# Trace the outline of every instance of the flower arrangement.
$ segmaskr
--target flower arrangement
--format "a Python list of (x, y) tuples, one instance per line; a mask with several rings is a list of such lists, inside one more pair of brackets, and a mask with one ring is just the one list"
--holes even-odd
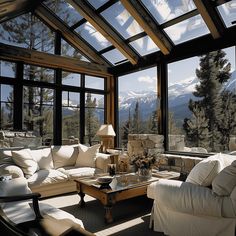
[(132, 156), (131, 159), (131, 164), (133, 164), (134, 165), (136, 169), (151, 169), (152, 167), (156, 162), (156, 155), (150, 155), (143, 153), (145, 154), (140, 154)]

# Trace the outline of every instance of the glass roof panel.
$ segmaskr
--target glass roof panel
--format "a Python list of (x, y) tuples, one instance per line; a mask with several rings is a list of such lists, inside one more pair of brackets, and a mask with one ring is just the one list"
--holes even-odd
[(103, 5), (107, 2), (109, 1), (107, 0), (88, 0), (89, 3), (96, 9), (97, 9)]
[(105, 18), (107, 22), (113, 26), (122, 36), (126, 39), (139, 33), (144, 31), (143, 30), (142, 27), (138, 24), (130, 14), (123, 6), (120, 1), (116, 3), (101, 13), (101, 15)]
[(138, 53), (142, 56), (146, 55), (159, 50), (159, 48), (157, 46), (152, 40), (149, 36), (145, 36), (145, 37), (140, 38), (130, 43), (130, 45), (134, 47)]
[(90, 44), (98, 51), (99, 51), (111, 45), (111, 43), (100, 33), (88, 22), (86, 22), (74, 30), (82, 37), (82, 38)]
[(143, 3), (157, 21), (160, 25), (161, 24), (175, 18), (188, 12), (192, 10), (196, 9), (196, 7), (192, 0), (142, 0)]
[(223, 18), (224, 22), (227, 27), (231, 27), (231, 26), (235, 25), (236, 21), (236, 0), (231, 0), (233, 1), (228, 2), (217, 7), (218, 11), (219, 11), (222, 18)]
[(164, 30), (175, 44), (178, 44), (192, 39), (197, 38), (204, 35), (209, 33), (209, 29), (207, 27), (205, 23), (200, 15), (199, 15), (192, 17), (179, 23), (166, 28), (164, 28)]
[(115, 49), (114, 49), (112, 50), (111, 50), (103, 54), (102, 55), (110, 62), (114, 65), (119, 63), (120, 62), (124, 60), (126, 60), (126, 58), (119, 50)]
[(83, 56), (80, 52), (69, 44), (64, 40), (62, 38), (61, 43), (61, 55), (63, 56), (76, 58), (82, 61), (90, 62), (87, 58)]
[(70, 26), (74, 25), (76, 23), (83, 18), (73, 6), (72, 6), (64, 0), (48, 0), (43, 2), (46, 6), (50, 9), (61, 19)]

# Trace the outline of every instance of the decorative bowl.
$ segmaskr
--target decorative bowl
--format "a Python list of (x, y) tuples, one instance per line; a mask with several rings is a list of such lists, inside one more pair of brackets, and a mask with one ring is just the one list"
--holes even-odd
[(111, 183), (113, 179), (113, 177), (109, 176), (102, 176), (98, 178), (97, 177), (97, 182), (100, 184), (106, 184), (107, 185)]

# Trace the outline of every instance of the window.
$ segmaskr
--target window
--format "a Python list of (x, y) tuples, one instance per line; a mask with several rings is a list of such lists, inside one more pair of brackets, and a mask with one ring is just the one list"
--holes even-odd
[(49, 53), (54, 53), (54, 33), (44, 24), (36, 17), (30, 13), (28, 13), (12, 19), (1, 24), (0, 25), (0, 42), (3, 43), (21, 47)]
[(210, 52), (205, 55), (184, 60), (172, 63), (168, 65), (168, 97), (169, 115), (168, 119), (169, 135), (169, 150), (196, 152), (228, 152), (231, 148), (231, 144), (236, 142), (236, 97), (235, 52), (235, 47), (222, 50)]
[(28, 80), (39, 81), (47, 82), (52, 83), (54, 82), (54, 71), (53, 69), (45, 68), (37, 66), (29, 65), (24, 65), (24, 79)]
[(10, 85), (0, 84), (0, 86), (1, 110), (0, 109), (1, 118), (0, 129), (13, 129), (13, 105), (14, 101), (13, 96), (13, 86)]
[(77, 73), (65, 72), (64, 70), (62, 73), (62, 84), (64, 85), (68, 85), (80, 87), (81, 81), (81, 75)]
[(120, 77), (118, 82), (119, 90), (119, 146), (127, 146), (128, 135), (129, 133), (134, 134), (153, 133), (157, 133), (158, 131), (157, 108), (158, 110), (157, 95), (157, 69), (158, 68), (154, 67), (149, 69), (130, 74)]
[(62, 143), (65, 144), (69, 144), (70, 140), (77, 141), (77, 144), (80, 137), (80, 93), (67, 91), (63, 91), (62, 94)]
[(16, 64), (11, 62), (0, 60), (0, 76), (4, 77), (15, 78), (16, 66)]
[(101, 125), (102, 124), (104, 124), (104, 106), (105, 102), (104, 99), (104, 95), (86, 93), (85, 96), (85, 143), (92, 145), (97, 142), (99, 142), (98, 137), (96, 137), (96, 133)]
[(53, 110), (54, 90), (52, 89), (36, 87), (24, 86), (23, 91), (23, 100), (24, 104), (23, 117), (23, 128), (29, 131), (33, 131), (36, 136), (42, 137), (44, 143), (47, 139), (53, 139)]
[(104, 90), (104, 78), (102, 78), (91, 76), (86, 75), (85, 78), (85, 87), (88, 88), (99, 89)]

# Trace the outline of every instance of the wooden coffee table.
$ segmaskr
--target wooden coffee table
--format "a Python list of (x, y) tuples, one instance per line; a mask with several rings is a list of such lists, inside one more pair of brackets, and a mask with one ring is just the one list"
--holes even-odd
[[(152, 177), (149, 180), (140, 182), (137, 175), (133, 174), (134, 173), (130, 173), (125, 175), (118, 175), (115, 177), (110, 185), (110, 188), (101, 188), (101, 185), (97, 183), (96, 178), (98, 177), (89, 177), (77, 179), (75, 181), (77, 185), (77, 189), (80, 199), (79, 206), (84, 208), (85, 204), (84, 198), (85, 194), (87, 194), (92, 197), (99, 200), (103, 204), (105, 211), (105, 223), (109, 223), (113, 222), (113, 219), (111, 210), (113, 206), (117, 202), (139, 196), (146, 195), (147, 191), (147, 186), (151, 183), (159, 180), (160, 178), (156, 177)], [(179, 173), (173, 172), (167, 172), (171, 174), (163, 176), (166, 176), (163, 178), (174, 179), (178, 178)]]

